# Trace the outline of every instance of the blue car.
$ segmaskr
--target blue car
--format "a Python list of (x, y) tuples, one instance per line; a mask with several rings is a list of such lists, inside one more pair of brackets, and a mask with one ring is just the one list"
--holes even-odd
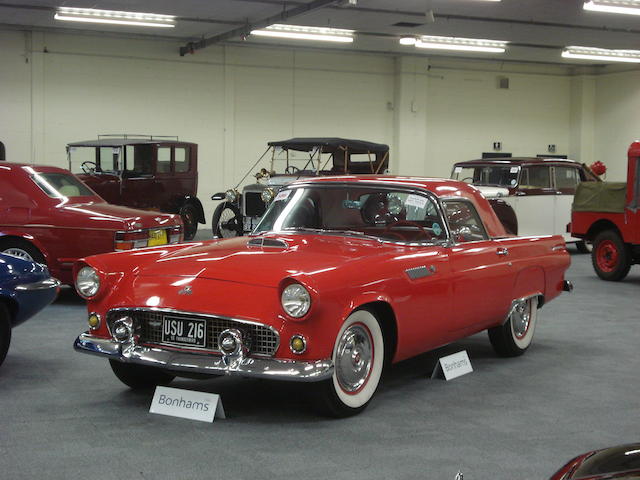
[(58, 293), (60, 282), (54, 278), (50, 276), (46, 266), (21, 259), (16, 257), (0, 254), (0, 366), (4, 360), (10, 345), (12, 328), (27, 320), (52, 302)]

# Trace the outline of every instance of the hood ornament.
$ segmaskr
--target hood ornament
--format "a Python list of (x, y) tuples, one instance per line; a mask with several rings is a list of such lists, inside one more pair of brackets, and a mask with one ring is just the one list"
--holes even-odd
[(181, 295), (191, 295), (192, 293), (192, 288), (190, 285), (186, 285), (185, 287), (180, 290), (179, 290), (178, 294)]

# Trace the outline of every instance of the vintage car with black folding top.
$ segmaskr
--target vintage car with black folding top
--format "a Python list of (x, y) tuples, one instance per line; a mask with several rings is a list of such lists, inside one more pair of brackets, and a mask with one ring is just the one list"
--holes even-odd
[[(365, 175), (306, 179), (289, 184), (278, 192), (251, 236), (247, 236), (90, 257), (75, 264), (76, 288), (88, 302), (88, 330), (76, 338), (75, 349), (107, 358), (117, 378), (134, 389), (169, 383), (175, 376), (234, 375), (312, 383), (316, 399), (325, 412), (338, 417), (357, 413), (366, 407), (376, 391), (385, 364), (397, 362), (487, 329), (496, 353), (506, 356), (522, 355), (533, 341), (538, 309), (571, 287), (564, 277), (570, 261), (562, 236), (508, 236), (487, 200), (473, 186), (453, 180)], [(104, 373), (95, 369), (96, 379)]]
[(122, 134), (124, 135), (99, 135), (97, 140), (73, 142), (67, 145), (67, 152), (70, 170), (109, 203), (141, 209), (152, 210), (180, 215), (184, 225), (184, 239), (189, 240), (195, 236), (199, 223), (205, 223), (203, 206), (197, 197), (198, 177), (198, 144), (181, 141), (176, 137)]
[[(219, 192), (212, 196), (212, 200), (224, 200), (215, 210), (212, 219), (212, 229), (215, 237), (224, 238), (246, 234), (254, 228), (281, 187), (298, 179), (330, 175), (369, 174), (385, 174), (389, 167), (389, 149), (388, 145), (353, 139), (311, 137), (269, 142), (267, 149), (235, 187), (224, 192)], [(261, 168), (254, 176), (257, 182), (245, 186), (240, 194), (238, 188), (254, 169), (266, 158), (270, 157), (269, 168)]]

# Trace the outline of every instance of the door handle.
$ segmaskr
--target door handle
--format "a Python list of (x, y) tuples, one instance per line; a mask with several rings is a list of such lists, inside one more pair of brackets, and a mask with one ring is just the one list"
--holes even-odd
[(509, 254), (508, 248), (503, 247), (499, 247), (496, 251), (496, 254), (500, 256), (505, 256)]

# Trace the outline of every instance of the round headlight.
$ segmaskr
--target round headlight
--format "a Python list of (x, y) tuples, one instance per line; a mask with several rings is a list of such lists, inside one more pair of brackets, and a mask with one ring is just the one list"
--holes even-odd
[(262, 191), (261, 196), (262, 201), (267, 204), (271, 202), (275, 196), (275, 191), (271, 188), (266, 188), (266, 189)]
[(234, 189), (230, 189), (225, 192), (225, 197), (226, 201), (230, 202), (234, 202), (237, 200), (238, 196), (238, 192)]
[(87, 298), (95, 296), (100, 287), (100, 280), (96, 270), (88, 266), (86, 266), (80, 269), (76, 277), (75, 286), (78, 293), (83, 297)]
[(286, 313), (292, 317), (299, 318), (303, 316), (308, 312), (311, 305), (311, 298), (306, 288), (300, 284), (296, 283), (287, 286), (282, 292), (281, 299), (282, 306)]

